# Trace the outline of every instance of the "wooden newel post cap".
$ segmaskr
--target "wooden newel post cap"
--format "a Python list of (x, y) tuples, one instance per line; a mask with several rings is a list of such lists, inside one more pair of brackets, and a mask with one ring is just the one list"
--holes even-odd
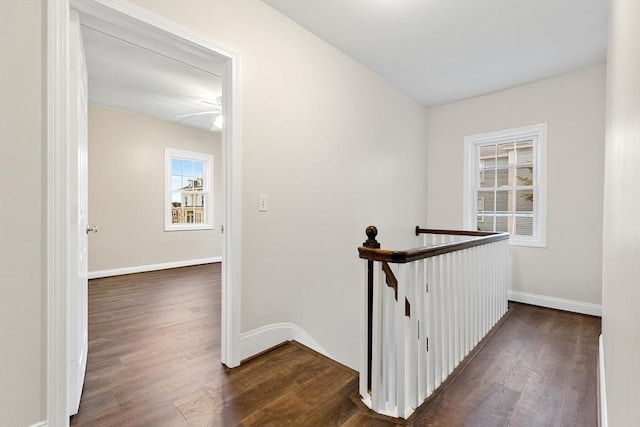
[(374, 226), (368, 226), (365, 231), (368, 238), (363, 244), (364, 247), (373, 248), (380, 248), (380, 244), (376, 239), (378, 232), (377, 228)]

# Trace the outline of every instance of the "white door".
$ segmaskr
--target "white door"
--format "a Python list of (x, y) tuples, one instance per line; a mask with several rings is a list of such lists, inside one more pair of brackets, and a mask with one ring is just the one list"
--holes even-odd
[(88, 302), (87, 261), (88, 231), (87, 222), (88, 200), (87, 173), (87, 73), (78, 14), (71, 10), (69, 41), (70, 45), (69, 104), (70, 111), (69, 172), (68, 190), (70, 207), (69, 236), (70, 254), (75, 254), (69, 260), (69, 271), (68, 336), (69, 354), (68, 377), (68, 411), (70, 416), (78, 412), (86, 368), (88, 345)]

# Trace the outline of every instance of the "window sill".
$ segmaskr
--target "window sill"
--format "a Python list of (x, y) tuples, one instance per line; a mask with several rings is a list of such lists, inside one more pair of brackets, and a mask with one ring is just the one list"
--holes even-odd
[(198, 225), (185, 224), (183, 225), (177, 225), (165, 226), (164, 232), (183, 231), (206, 230), (212, 230), (215, 228), (211, 225), (204, 224)]

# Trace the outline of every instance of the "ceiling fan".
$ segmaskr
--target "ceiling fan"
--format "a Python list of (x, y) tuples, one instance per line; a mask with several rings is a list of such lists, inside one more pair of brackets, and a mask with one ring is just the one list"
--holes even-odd
[(214, 117), (213, 124), (211, 130), (214, 131), (220, 131), (223, 125), (222, 106), (222, 97), (218, 96), (214, 102), (203, 100), (200, 102), (211, 105), (211, 111), (203, 111), (194, 113), (179, 115), (175, 117), (179, 119), (178, 122), (185, 120), (191, 117), (205, 115), (213, 115)]

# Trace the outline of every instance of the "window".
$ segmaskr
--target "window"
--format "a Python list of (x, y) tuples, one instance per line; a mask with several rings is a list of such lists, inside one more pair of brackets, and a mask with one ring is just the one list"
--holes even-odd
[(213, 155), (172, 149), (166, 148), (165, 156), (165, 231), (209, 229), (213, 229)]
[(510, 243), (516, 245), (546, 247), (546, 124), (547, 123), (465, 137), (465, 166), (464, 227), (471, 230), (486, 231), (507, 232), (511, 234)]

